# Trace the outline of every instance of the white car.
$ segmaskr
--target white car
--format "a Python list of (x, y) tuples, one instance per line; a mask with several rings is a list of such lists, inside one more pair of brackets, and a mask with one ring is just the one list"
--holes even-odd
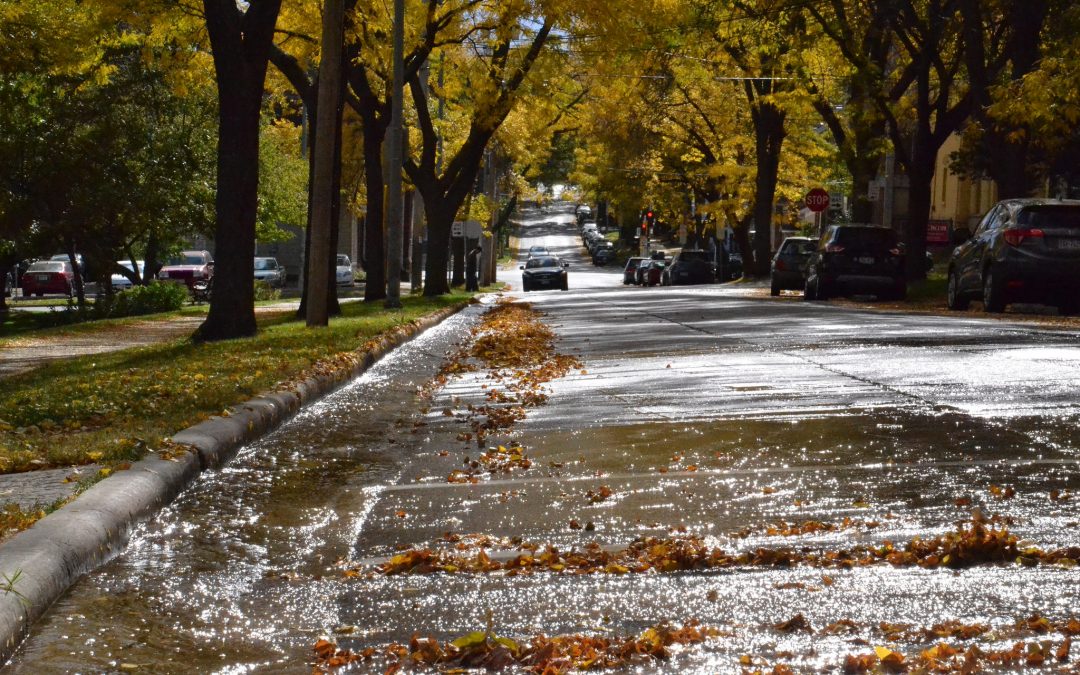
[[(113, 289), (118, 291), (132, 288), (133, 283), (127, 276), (117, 273), (111, 275), (110, 283)], [(138, 272), (136, 273), (140, 279), (145, 279), (145, 262), (139, 259), (136, 263)], [(129, 270), (133, 270), (131, 261), (117, 261), (117, 264)]]
[(264, 282), (275, 288), (281, 288), (285, 286), (286, 278), (286, 269), (277, 262), (276, 258), (270, 257), (256, 257), (254, 260), (254, 280)]
[(336, 257), (336, 282), (338, 286), (352, 287), (355, 283), (353, 265), (348, 255), (338, 254)]

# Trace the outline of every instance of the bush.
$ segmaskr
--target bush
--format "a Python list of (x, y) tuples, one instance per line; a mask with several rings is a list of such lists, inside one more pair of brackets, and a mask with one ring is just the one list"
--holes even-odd
[(190, 297), (187, 287), (182, 284), (153, 282), (146, 286), (136, 286), (120, 292), (113, 297), (111, 302), (102, 301), (94, 305), (100, 318), (116, 318), (180, 310)]
[(266, 282), (256, 280), (254, 288), (254, 299), (257, 301), (267, 301), (280, 299), (281, 295), (280, 289), (275, 289)]

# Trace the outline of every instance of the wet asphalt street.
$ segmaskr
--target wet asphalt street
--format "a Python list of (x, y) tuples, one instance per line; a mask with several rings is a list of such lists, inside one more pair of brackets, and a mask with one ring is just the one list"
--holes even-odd
[[(569, 211), (527, 219), (520, 246), (545, 244), (571, 260), (569, 291), (515, 292), (542, 311), (559, 336), (558, 351), (580, 358), (583, 368), (549, 384), (550, 398), (503, 439), (522, 443), (533, 467), (476, 484), (447, 482), (446, 477), (479, 449), (459, 439), (468, 405), (485, 401), (488, 382), (483, 372), (459, 375), (441, 389), (426, 416), (417, 411), (415, 393), (481, 313), (476, 307), (429, 333), (346, 389), (241, 453), (232, 465), (208, 477), (137, 534), (129, 550), (74, 589), (35, 632), (6, 672), (97, 672), (124, 669), (151, 672), (308, 672), (309, 646), (321, 635), (355, 649), (406, 640), (415, 632), (450, 639), (491, 624), (498, 634), (521, 638), (541, 633), (634, 634), (657, 622), (700, 620), (723, 634), (642, 672), (732, 672), (784, 663), (799, 671), (839, 672), (846, 657), (884, 644), (910, 655), (935, 643), (931, 636), (897, 643), (881, 623), (926, 627), (952, 620), (1004, 629), (1036, 613), (1057, 621), (1080, 615), (1079, 569), (985, 565), (957, 571), (881, 565), (845, 570), (751, 567), (709, 572), (631, 575), (448, 575), (342, 578), (334, 561), (378, 563), (407, 547), (438, 547), (445, 533), (491, 535), (571, 548), (595, 542), (618, 549), (640, 536), (700, 535), (729, 551), (781, 545), (813, 551), (941, 535), (976, 512), (1012, 518), (1011, 531), (1044, 549), (1080, 545), (1080, 498), (1061, 498), (1079, 490), (1080, 334), (983, 319), (864, 312), (797, 300), (756, 298), (737, 285), (657, 288), (623, 287), (620, 269), (596, 269), (584, 258)], [(769, 523), (840, 522), (874, 523), (788, 537), (768, 536)], [(784, 631), (773, 626), (800, 614), (813, 630)], [(1013, 644), (1014, 634), (977, 638), (986, 649)], [(843, 619), (851, 622), (846, 632), (826, 635), (821, 629)], [(499, 277), (521, 288), (517, 268)]]

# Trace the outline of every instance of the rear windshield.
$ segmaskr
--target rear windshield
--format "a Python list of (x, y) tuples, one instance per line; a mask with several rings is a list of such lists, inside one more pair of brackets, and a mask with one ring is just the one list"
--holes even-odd
[(345, 255), (338, 255), (336, 259), (336, 266), (351, 266), (351, 261), (349, 257)]
[(707, 262), (708, 260), (706, 251), (698, 250), (687, 251), (685, 250), (679, 253), (679, 257), (680, 261), (688, 262), (689, 261), (696, 261)]
[(1059, 227), (1080, 229), (1080, 206), (1055, 206), (1045, 205), (1025, 208), (1018, 217), (1019, 223), (1024, 226), (1035, 228), (1045, 227), (1050, 228)]
[(207, 262), (203, 256), (198, 254), (192, 255), (174, 256), (168, 260), (167, 265), (174, 266), (188, 265), (191, 266), (198, 266), (203, 265)]
[(547, 257), (541, 258), (534, 258), (527, 261), (526, 266), (527, 269), (546, 267), (558, 267), (558, 262), (555, 258)]
[(62, 272), (65, 268), (65, 262), (42, 261), (32, 263), (28, 269), (29, 272)]
[(816, 247), (816, 243), (812, 240), (795, 240), (789, 239), (784, 242), (782, 249), (783, 254), (800, 255), (808, 255), (812, 254)]
[(257, 258), (255, 260), (254, 269), (259, 270), (268, 270), (277, 269), (277, 263), (276, 259), (270, 258)]
[(630, 258), (627, 263), (627, 269), (636, 269), (642, 263), (643, 259), (637, 258)]
[(834, 242), (855, 248), (889, 248), (896, 245), (897, 237), (895, 231), (885, 228), (838, 228), (834, 237)]

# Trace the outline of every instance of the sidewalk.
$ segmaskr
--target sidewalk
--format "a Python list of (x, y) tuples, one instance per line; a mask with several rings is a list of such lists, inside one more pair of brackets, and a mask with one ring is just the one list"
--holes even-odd
[[(0, 349), (0, 386), (5, 377), (28, 371), (52, 362), (94, 354), (101, 354), (177, 340), (191, 335), (204, 320), (204, 316), (182, 316), (169, 319), (144, 319), (118, 326), (109, 326), (73, 334), (56, 334), (45, 336), (30, 334), (8, 339)], [(72, 496), (78, 487), (80, 479), (94, 476), (100, 468), (97, 464), (12, 474), (0, 474), (0, 507), (13, 503), (25, 510), (49, 505)], [(286, 300), (256, 307), (256, 314), (295, 311), (299, 306), (299, 300)], [(343, 303), (359, 299), (343, 299)]]

